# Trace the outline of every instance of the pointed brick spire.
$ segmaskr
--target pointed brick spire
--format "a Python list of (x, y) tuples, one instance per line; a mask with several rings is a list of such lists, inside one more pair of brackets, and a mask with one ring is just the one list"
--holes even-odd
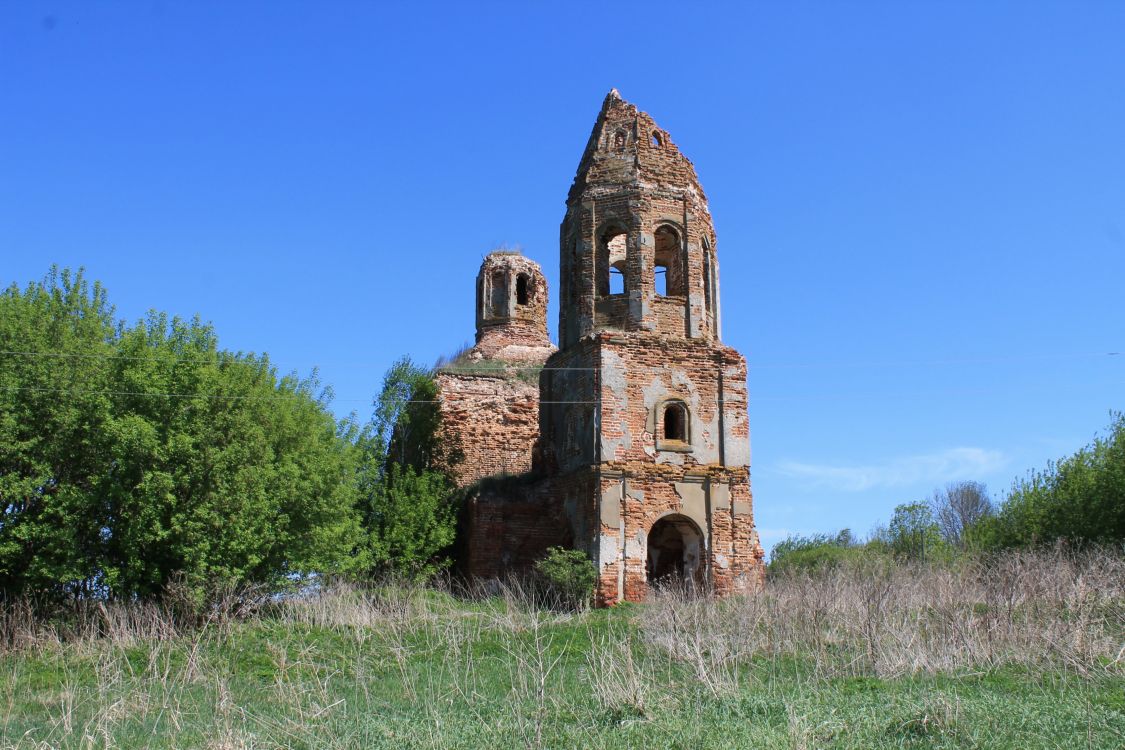
[(567, 202), (577, 199), (590, 185), (635, 185), (643, 181), (671, 189), (692, 189), (702, 197), (703, 193), (691, 162), (682, 155), (667, 133), (649, 115), (623, 99), (614, 87), (606, 95), (580, 163)]

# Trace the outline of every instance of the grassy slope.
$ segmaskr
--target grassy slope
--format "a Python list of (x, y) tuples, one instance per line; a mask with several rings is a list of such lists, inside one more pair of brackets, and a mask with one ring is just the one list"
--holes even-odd
[(1125, 745), (1125, 684), (1111, 672), (1081, 678), (1066, 670), (1028, 671), (1025, 666), (886, 679), (860, 674), (835, 678), (798, 659), (762, 656), (731, 663), (704, 652), (674, 656), (644, 636), (645, 606), (567, 616), (539, 612), (500, 598), (467, 604), (429, 591), (390, 596), (373, 610), (343, 606), (301, 613), (286, 613), (155, 641), (124, 637), (41, 647), (0, 656), (0, 748), (92, 747), (491, 748), (743, 748), (754, 747), (907, 748), (1119, 748)]

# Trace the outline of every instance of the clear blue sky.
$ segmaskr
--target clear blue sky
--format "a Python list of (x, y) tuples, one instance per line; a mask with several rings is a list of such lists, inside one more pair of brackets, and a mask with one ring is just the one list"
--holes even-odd
[(1125, 352), (1125, 3), (769, 3), (647, 3), (3, 3), (0, 12), (0, 282), (38, 280), (52, 263), (82, 267), (106, 284), (121, 318), (136, 319), (149, 307), (212, 321), (225, 348), (268, 352), (284, 370), (319, 370), (336, 391), (335, 410), (365, 415), (386, 367), (403, 353), (427, 364), (473, 336), (473, 278), (483, 255), (500, 244), (517, 245), (542, 264), (557, 297), (557, 234), (567, 190), (602, 99), (611, 86), (656, 118), (698, 168), (718, 229), (725, 341), (749, 357), (756, 512), (767, 548), (785, 534), (850, 527), (859, 533), (948, 480), (979, 479), (1001, 496), (1015, 477), (1082, 446), (1125, 404)]

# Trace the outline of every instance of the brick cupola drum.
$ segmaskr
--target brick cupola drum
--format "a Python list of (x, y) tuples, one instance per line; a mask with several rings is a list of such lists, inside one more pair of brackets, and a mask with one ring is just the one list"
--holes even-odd
[(587, 551), (598, 570), (598, 603), (644, 600), (654, 585), (673, 582), (693, 584), (720, 595), (758, 589), (764, 577), (763, 553), (753, 521), (746, 361), (737, 351), (721, 344), (717, 242), (705, 196), (692, 165), (650, 116), (620, 98), (615, 89), (606, 97), (573, 181), (560, 231), (559, 350), (545, 336), (547, 286), (537, 264), (517, 253), (494, 253), (485, 259), (476, 283), (476, 345), (437, 373), (443, 433), (460, 447), (463, 460), (452, 472), (468, 492), (459, 532), (459, 565), (469, 577), (498, 577), (527, 568), (553, 545)]

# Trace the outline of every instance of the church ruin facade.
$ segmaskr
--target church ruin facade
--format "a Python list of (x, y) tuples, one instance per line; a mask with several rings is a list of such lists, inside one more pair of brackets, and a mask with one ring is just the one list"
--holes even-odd
[(560, 232), (560, 304), (557, 350), (547, 335), (547, 285), (539, 266), (519, 253), (500, 251), (485, 258), (476, 281), (476, 345), (436, 373), (444, 437), (458, 446), (462, 461), (450, 469), (460, 484), (470, 488), (460, 528), (459, 562), (466, 575), (495, 578), (528, 567), (554, 545), (587, 551), (598, 569), (598, 603), (643, 600), (661, 580), (689, 580), (722, 594), (757, 589), (764, 576), (763, 553), (753, 521), (746, 361), (737, 351), (722, 344), (716, 238), (705, 196), (692, 165), (651, 117), (613, 92), (606, 96), (569, 193)]

